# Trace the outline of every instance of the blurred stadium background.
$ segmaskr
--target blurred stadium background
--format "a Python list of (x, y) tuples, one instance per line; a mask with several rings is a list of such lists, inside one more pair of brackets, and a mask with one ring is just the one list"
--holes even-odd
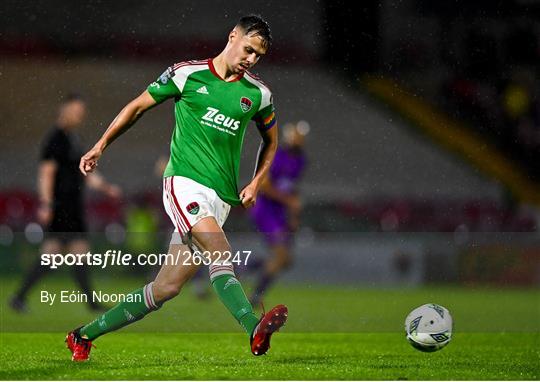
[[(4, 93), (0, 100), (0, 259), (4, 304), (15, 277), (36, 257), (40, 236), (36, 222), (36, 174), (40, 141), (54, 122), (59, 100), (73, 90), (83, 94), (88, 103), (88, 118), (80, 133), (87, 147), (93, 143), (124, 104), (140, 92), (173, 62), (215, 56), (225, 43), (226, 34), (243, 13), (261, 13), (271, 24), (275, 41), (270, 53), (255, 69), (274, 91), (279, 122), (307, 120), (312, 128), (307, 143), (309, 167), (301, 187), (305, 210), (296, 242), (295, 266), (286, 276), (287, 281), (310, 285), (323, 284), (382, 288), (447, 283), (453, 285), (539, 288), (540, 282), (540, 242), (538, 234), (540, 217), (540, 108), (538, 66), (540, 55), (540, 2), (530, 0), (430, 2), (425, 0), (250, 2), (235, 0), (216, 3), (210, 0), (184, 1), (179, 4), (152, 1), (76, 2), (57, 0), (24, 2), (5, 0), (2, 4), (0, 76)], [(167, 152), (173, 124), (172, 107), (169, 103), (150, 112), (104, 156), (99, 166), (105, 177), (121, 186), (125, 194), (120, 204), (89, 193), (87, 207), (90, 231), (111, 233), (148, 231), (151, 239), (171, 228), (161, 204), (161, 183), (153, 169), (158, 158)], [(234, 245), (266, 251), (242, 209), (233, 210), (227, 224)], [(241, 181), (249, 180), (259, 140), (253, 129), (246, 135)], [(537, 294), (531, 294), (528, 314), (540, 323)], [(106, 247), (99, 234), (93, 245)]]

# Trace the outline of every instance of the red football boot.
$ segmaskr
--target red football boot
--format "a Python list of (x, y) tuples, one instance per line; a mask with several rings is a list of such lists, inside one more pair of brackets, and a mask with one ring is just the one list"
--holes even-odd
[(270, 341), (272, 334), (280, 329), (285, 323), (287, 319), (288, 311), (287, 307), (284, 305), (277, 305), (268, 312), (264, 314), (252, 333), (250, 341), (252, 354), (256, 356), (264, 355), (270, 347)]
[(96, 347), (91, 343), (93, 342), (83, 338), (79, 335), (78, 328), (76, 330), (69, 332), (66, 337), (65, 341), (69, 350), (72, 352), (72, 361), (77, 362), (83, 362), (89, 359), (90, 352), (92, 347)]

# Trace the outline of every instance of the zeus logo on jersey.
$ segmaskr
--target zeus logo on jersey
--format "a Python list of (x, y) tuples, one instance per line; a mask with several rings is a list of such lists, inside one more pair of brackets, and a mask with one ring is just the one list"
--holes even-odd
[(218, 112), (221, 110), (211, 107), (207, 107), (208, 112), (201, 118), (204, 120), (210, 122), (229, 128), (233, 130), (237, 130), (240, 126), (240, 121), (224, 115)]

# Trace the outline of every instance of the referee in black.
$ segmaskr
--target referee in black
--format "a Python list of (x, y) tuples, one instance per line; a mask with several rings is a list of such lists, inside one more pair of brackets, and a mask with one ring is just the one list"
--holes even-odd
[[(79, 95), (73, 94), (66, 97), (60, 105), (56, 123), (43, 142), (38, 173), (38, 191), (40, 204), (38, 211), (38, 220), (43, 227), (47, 227), (47, 233), (41, 249), (41, 253), (72, 253), (77, 254), (89, 252), (89, 246), (86, 236), (87, 229), (84, 215), (84, 191), (85, 185), (104, 193), (110, 197), (120, 198), (120, 188), (106, 182), (101, 175), (94, 173), (85, 178), (79, 170), (79, 161), (84, 152), (75, 131), (83, 123), (86, 112), (86, 104)], [(10, 307), (19, 312), (27, 311), (26, 299), (29, 292), (42, 276), (46, 274), (50, 268), (40, 265), (40, 257), (36, 263), (25, 276), (21, 286), (10, 301)], [(89, 271), (87, 265), (73, 267), (73, 274), (83, 293), (87, 295), (93, 295), (88, 275)], [(103, 308), (89, 299), (89, 308), (95, 311)]]

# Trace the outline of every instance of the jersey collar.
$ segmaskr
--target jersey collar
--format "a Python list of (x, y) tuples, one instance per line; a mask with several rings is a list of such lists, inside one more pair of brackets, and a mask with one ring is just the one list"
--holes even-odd
[(225, 82), (234, 82), (238, 81), (242, 79), (244, 75), (244, 73), (242, 73), (232, 80), (230, 81), (226, 81), (219, 75), (215, 69), (212, 58), (209, 58), (208, 61), (208, 65), (210, 70), (214, 75), (216, 77), (222, 81)]

